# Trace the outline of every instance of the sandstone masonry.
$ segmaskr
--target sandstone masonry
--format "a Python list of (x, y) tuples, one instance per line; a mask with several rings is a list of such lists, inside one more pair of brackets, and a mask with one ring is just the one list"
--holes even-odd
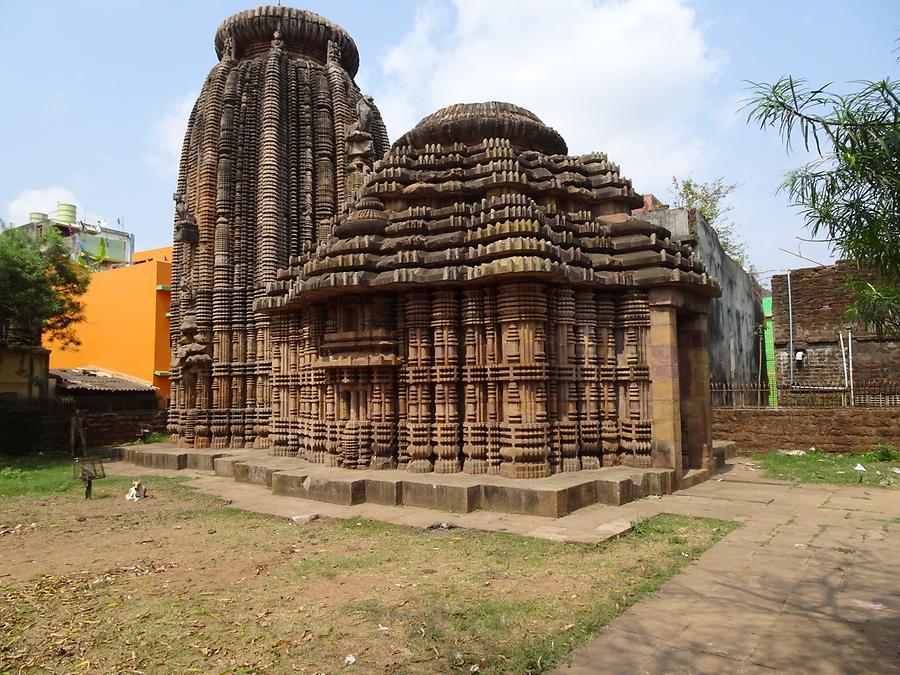
[(708, 468), (711, 453), (707, 311), (720, 289), (691, 248), (673, 239), (669, 230), (629, 215), (643, 200), (603, 152), (571, 157), (562, 136), (529, 111), (504, 101), (453, 105), (429, 115), (388, 149), (385, 129), (374, 103), (353, 82), (359, 59), (349, 34), (316, 14), (278, 6), (266, 6), (227, 18), (215, 36), (218, 58), (188, 124), (176, 198), (170, 428), (177, 443), (194, 448), (254, 447), (331, 466), (447, 473), (464, 472), (530, 478), (617, 464), (675, 469)]
[(713, 434), (715, 438), (734, 441), (739, 452), (769, 452), (778, 449), (807, 449), (811, 447), (830, 452), (848, 452), (867, 451), (876, 443), (889, 443), (900, 449), (900, 417), (896, 408), (882, 407), (847, 407), (839, 408), (728, 409), (718, 408), (713, 410)]

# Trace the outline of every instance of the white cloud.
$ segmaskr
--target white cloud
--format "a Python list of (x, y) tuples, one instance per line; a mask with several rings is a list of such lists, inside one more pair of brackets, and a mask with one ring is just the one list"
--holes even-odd
[(24, 190), (8, 203), (6, 209), (7, 218), (12, 224), (17, 226), (27, 223), (30, 212), (41, 212), (51, 214), (56, 214), (58, 202), (75, 204), (78, 210), (78, 217), (81, 219), (85, 218), (80, 201), (70, 189), (60, 186), (52, 186), (50, 187)]
[(719, 108), (715, 113), (716, 119), (720, 127), (725, 130), (729, 130), (735, 127), (737, 123), (745, 120), (747, 113), (743, 108), (749, 95), (747, 92), (733, 92), (726, 97), (720, 104)]
[(538, 0), (454, 0), (454, 12), (430, 0), (419, 6), (412, 30), (385, 52), (381, 60), (382, 77), (375, 98), (395, 139), (428, 113), (455, 102), (502, 100), (526, 106), (565, 137), (571, 153), (605, 150), (640, 190), (663, 190), (672, 175), (684, 175), (702, 167), (707, 149), (702, 138), (691, 133), (688, 123), (701, 108), (705, 85), (720, 72), (723, 58), (709, 49), (695, 13), (680, 0)]
[(164, 111), (159, 114), (153, 123), (151, 131), (151, 136), (153, 147), (148, 156), (150, 163), (166, 176), (174, 178), (177, 173), (184, 138), (190, 114), (199, 94), (195, 91), (191, 91), (181, 97), (171, 101)]

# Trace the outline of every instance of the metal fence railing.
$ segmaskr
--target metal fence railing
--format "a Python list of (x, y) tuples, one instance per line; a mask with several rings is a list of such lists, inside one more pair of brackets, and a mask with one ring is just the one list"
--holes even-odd
[(778, 386), (774, 392), (765, 384), (755, 384), (710, 383), (712, 408), (733, 408), (740, 409), (753, 408), (808, 407), (834, 408), (855, 406), (864, 407), (900, 407), (900, 381), (888, 380), (870, 380), (857, 383), (851, 388), (840, 383), (824, 383), (816, 385), (790, 385)]

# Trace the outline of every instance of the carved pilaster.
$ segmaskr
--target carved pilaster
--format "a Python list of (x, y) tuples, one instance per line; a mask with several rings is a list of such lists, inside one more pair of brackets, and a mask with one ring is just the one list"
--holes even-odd
[(406, 315), (407, 359), (405, 376), (408, 385), (407, 396), (407, 419), (408, 441), (407, 452), (410, 458), (406, 470), (415, 473), (424, 473), (433, 471), (433, 387), (431, 382), (433, 361), (432, 354), (431, 316), (432, 307), (429, 293), (415, 292), (406, 296)]
[(497, 306), (500, 329), (502, 375), (500, 379), (504, 420), (500, 425), (502, 446), (500, 454), (503, 460), (500, 470), (502, 475), (520, 478), (535, 478), (549, 475), (549, 463), (548, 430), (546, 420), (546, 397), (539, 395), (538, 383), (544, 379), (546, 371), (545, 325), (547, 318), (546, 290), (542, 284), (504, 284), (498, 288)]

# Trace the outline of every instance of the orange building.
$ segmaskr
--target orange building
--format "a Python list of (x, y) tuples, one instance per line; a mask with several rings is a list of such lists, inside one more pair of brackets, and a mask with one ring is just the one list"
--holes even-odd
[(95, 272), (91, 276), (91, 283), (82, 300), (85, 306), (85, 320), (76, 327), (81, 346), (64, 350), (51, 342), (45, 346), (51, 349), (50, 368), (73, 368), (92, 366), (132, 376), (152, 384), (158, 388), (160, 396), (169, 396), (169, 318), (172, 247), (134, 252), (132, 265)]

